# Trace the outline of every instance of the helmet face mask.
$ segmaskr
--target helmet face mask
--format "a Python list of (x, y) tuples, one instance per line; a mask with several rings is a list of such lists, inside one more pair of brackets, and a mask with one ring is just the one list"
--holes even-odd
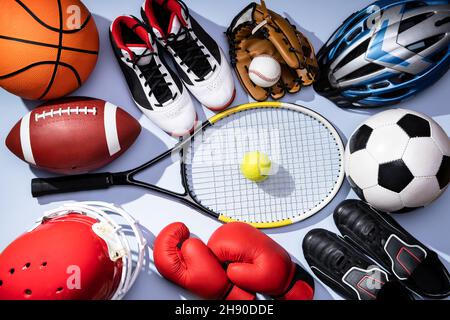
[[(43, 218), (30, 230), (11, 243), (0, 256), (0, 279), (2, 283), (0, 290), (0, 299), (74, 299), (78, 300), (101, 299), (121, 299), (129, 290), (135, 281), (142, 267), (146, 243), (135, 219), (122, 209), (110, 204), (99, 202), (84, 202), (80, 203), (68, 203), (59, 208), (46, 212)], [(9, 272), (3, 270), (9, 268)]]
[(450, 4), (445, 0), (390, 0), (388, 1), (379, 1), (356, 13), (347, 19), (318, 53), (318, 59), (321, 70), (319, 78), (315, 85), (316, 91), (342, 107), (375, 107), (395, 104), (421, 91), (435, 82), (448, 70), (450, 63)]

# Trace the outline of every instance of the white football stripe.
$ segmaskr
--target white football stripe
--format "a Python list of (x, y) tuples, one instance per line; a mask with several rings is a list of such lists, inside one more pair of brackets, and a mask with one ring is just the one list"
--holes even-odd
[(110, 156), (114, 155), (121, 150), (119, 141), (117, 128), (116, 121), (116, 116), (117, 106), (114, 105), (106, 101), (104, 112), (104, 122), (105, 134), (108, 148)]
[(20, 128), (20, 136), (21, 146), (24, 158), (25, 161), (31, 164), (36, 165), (31, 145), (30, 130), (30, 120), (31, 112), (30, 112), (24, 116), (21, 121)]

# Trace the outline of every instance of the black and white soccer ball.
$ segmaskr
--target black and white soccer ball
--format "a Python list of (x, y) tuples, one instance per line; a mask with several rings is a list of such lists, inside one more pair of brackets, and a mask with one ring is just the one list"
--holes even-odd
[(393, 109), (374, 115), (363, 123), (352, 135), (347, 146), (345, 156), (345, 165), (347, 178), (354, 190), (360, 198), (376, 208), (388, 212), (406, 212), (416, 208), (425, 206), (439, 197), (446, 189), (450, 179), (450, 139), (442, 128), (436, 122), (426, 115), (413, 111), (401, 109)]

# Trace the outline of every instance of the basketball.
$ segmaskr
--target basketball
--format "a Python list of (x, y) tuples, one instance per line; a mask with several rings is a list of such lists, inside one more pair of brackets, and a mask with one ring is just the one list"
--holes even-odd
[(96, 24), (89, 10), (78, 0), (2, 0), (0, 6), (0, 86), (6, 90), (25, 99), (36, 100), (46, 100), (58, 98), (68, 94), (79, 88), (92, 72), (97, 62), (99, 46), (99, 38)]

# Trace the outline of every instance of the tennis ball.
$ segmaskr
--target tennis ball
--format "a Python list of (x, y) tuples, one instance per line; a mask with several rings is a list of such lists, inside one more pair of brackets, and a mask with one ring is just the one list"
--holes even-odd
[(261, 182), (266, 180), (271, 170), (271, 162), (269, 158), (266, 154), (265, 154), (258, 151), (254, 152), (249, 152), (245, 154), (240, 166), (240, 169), (243, 175), (248, 179), (254, 182)]

